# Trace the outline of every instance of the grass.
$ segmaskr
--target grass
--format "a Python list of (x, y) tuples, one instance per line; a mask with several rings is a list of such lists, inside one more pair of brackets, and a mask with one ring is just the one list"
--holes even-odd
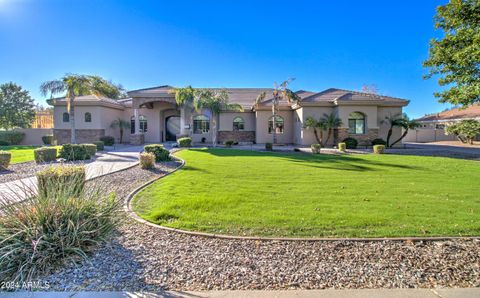
[[(11, 164), (21, 163), (22, 162), (33, 161), (34, 159), (34, 149), (38, 148), (38, 146), (21, 146), (18, 145), (14, 146), (0, 146), (0, 150), (10, 151), (12, 154)], [(61, 146), (57, 146), (58, 151), (59, 150)]]
[(187, 162), (184, 168), (142, 190), (134, 199), (133, 208), (143, 219), (166, 226), (188, 230), (236, 235), (311, 237), (316, 236), (338, 237), (417, 236), (453, 236), (480, 235), (480, 198), (479, 194), (480, 162), (448, 158), (394, 155), (313, 155), (298, 153), (272, 153), (219, 149), (190, 149), (176, 153)]

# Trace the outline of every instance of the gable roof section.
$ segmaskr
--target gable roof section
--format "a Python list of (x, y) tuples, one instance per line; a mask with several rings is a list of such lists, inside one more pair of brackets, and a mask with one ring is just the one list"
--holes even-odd
[[(119, 108), (123, 108), (126, 106), (122, 103), (132, 99), (123, 99), (118, 101), (110, 98), (98, 96), (91, 95), (79, 96), (75, 97), (75, 105), (100, 105)], [(55, 98), (47, 100), (47, 103), (54, 106), (57, 105), (66, 105), (67, 101), (65, 97), (61, 97), (59, 98)]]
[(314, 94), (307, 97), (303, 99), (302, 103), (315, 103), (328, 102), (337, 104), (340, 103), (367, 102), (384, 103), (388, 103), (404, 105), (408, 104), (408, 101), (404, 99), (381, 95), (372, 94), (340, 89), (334, 88), (330, 88), (323, 91)]
[(417, 119), (416, 120), (420, 122), (452, 121), (466, 119), (480, 119), (480, 104), (475, 104), (465, 108), (456, 108), (438, 113), (427, 115)]

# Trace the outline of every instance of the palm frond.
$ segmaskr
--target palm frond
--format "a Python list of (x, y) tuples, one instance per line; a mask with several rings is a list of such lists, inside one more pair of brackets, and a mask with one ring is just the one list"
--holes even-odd
[(65, 85), (63, 80), (50, 80), (52, 81), (47, 81), (41, 84), (40, 89), (41, 94), (44, 96), (50, 94), (51, 98), (54, 94), (59, 94), (65, 92), (66, 90), (66, 85)]

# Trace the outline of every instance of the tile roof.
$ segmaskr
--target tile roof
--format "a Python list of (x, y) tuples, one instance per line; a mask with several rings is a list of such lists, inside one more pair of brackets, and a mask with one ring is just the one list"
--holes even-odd
[(396, 102), (407, 102), (406, 100), (398, 98), (388, 96), (372, 94), (334, 88), (330, 88), (323, 91), (314, 94), (303, 99), (303, 102), (324, 102), (347, 101), (356, 101), (354, 100), (363, 101), (373, 101)]
[[(100, 102), (108, 103), (110, 104), (122, 106), (121, 100), (116, 100), (109, 98), (100, 96), (90, 95), (87, 95), (83, 96), (79, 96), (75, 97), (75, 101), (78, 102), (93, 102), (91, 103)], [(62, 98), (56, 98), (52, 99), (53, 101), (58, 102), (66, 102), (66, 98), (64, 97), (60, 97)], [(129, 100), (127, 99), (122, 99), (125, 100)]]
[(456, 108), (438, 113), (427, 115), (415, 120), (419, 121), (443, 121), (454, 120), (465, 119), (480, 118), (480, 104), (475, 104), (465, 108)]

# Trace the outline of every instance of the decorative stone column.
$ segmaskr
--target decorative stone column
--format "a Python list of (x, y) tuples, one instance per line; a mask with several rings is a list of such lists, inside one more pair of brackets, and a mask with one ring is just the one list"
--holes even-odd
[(139, 134), (140, 132), (139, 115), (138, 108), (135, 108), (134, 111), (134, 123), (135, 128), (134, 132), (135, 134)]
[(136, 133), (130, 135), (130, 144), (135, 145), (140, 145), (145, 143), (144, 134), (140, 132), (139, 112), (138, 109), (139, 108), (134, 108), (134, 124), (135, 128), (134, 132)]

